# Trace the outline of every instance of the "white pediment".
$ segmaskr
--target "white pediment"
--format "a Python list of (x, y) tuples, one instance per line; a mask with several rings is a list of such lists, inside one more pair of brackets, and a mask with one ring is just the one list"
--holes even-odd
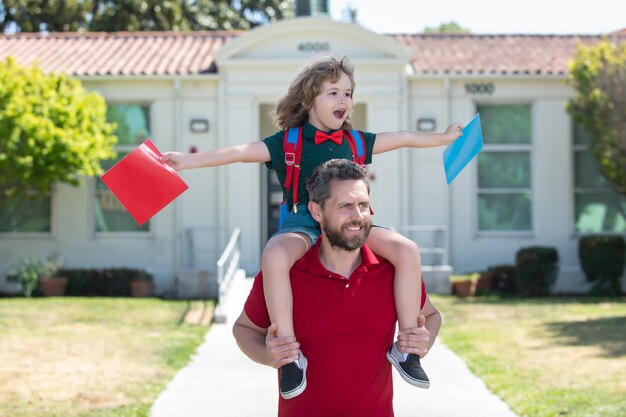
[(216, 52), (216, 60), (219, 66), (231, 65), (238, 63), (244, 63), (276, 61), (293, 61), (308, 60), (313, 56), (325, 53), (336, 53), (340, 55), (348, 55), (354, 60), (394, 61), (407, 62), (411, 55), (409, 49), (387, 37), (368, 30), (356, 24), (351, 24), (322, 17), (320, 18), (297, 18), (289, 19), (256, 28), (247, 32), (243, 36), (228, 43)]

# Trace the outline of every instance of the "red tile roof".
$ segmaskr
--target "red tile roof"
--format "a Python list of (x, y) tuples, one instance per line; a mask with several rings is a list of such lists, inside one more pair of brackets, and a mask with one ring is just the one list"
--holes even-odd
[(215, 73), (214, 52), (229, 40), (239, 36), (241, 32), (212, 31), (208, 32), (128, 32), (106, 33), (65, 33), (0, 35), (0, 60), (12, 54), (20, 63), (26, 65), (37, 61), (42, 68), (48, 71), (63, 72), (74, 76), (113, 75), (126, 76), (149, 75), (183, 75)]
[[(68, 33), (0, 35), (0, 59), (13, 54), (21, 64), (30, 64), (36, 60), (47, 71), (63, 72), (75, 76), (134, 76), (143, 75), (154, 76), (197, 75), (217, 72), (214, 56), (215, 51), (228, 41), (240, 36), (245, 32), (233, 31), (203, 31), (199, 32), (128, 32), (106, 33)], [(600, 36), (550, 35), (455, 35), (397, 34), (388, 36), (403, 44), (414, 52), (410, 62), (416, 74), (441, 74), (564, 75), (567, 71), (567, 63), (575, 50), (577, 42), (596, 43)], [(626, 41), (626, 37), (619, 37), (622, 41)]]
[(413, 51), (411, 63), (416, 74), (481, 74), (526, 75), (563, 75), (567, 73), (567, 64), (572, 57), (578, 43), (595, 43), (601, 39), (597, 36), (549, 35), (432, 35), (419, 34), (415, 35), (389, 35)]

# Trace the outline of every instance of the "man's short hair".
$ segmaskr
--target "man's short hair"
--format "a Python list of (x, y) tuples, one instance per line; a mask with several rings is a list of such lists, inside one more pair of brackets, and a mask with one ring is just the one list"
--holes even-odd
[(309, 195), (309, 199), (323, 207), (325, 203), (331, 196), (331, 182), (334, 180), (340, 181), (349, 180), (361, 180), (365, 183), (369, 194), (369, 183), (367, 177), (366, 169), (358, 164), (352, 161), (344, 159), (332, 159), (322, 164), (315, 168), (307, 180), (306, 185)]

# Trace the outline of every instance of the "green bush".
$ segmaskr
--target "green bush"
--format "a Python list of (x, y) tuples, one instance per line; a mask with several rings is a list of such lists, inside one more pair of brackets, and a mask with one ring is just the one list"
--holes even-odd
[(515, 275), (518, 291), (521, 295), (530, 296), (541, 296), (550, 294), (552, 288), (556, 280), (558, 273), (558, 251), (554, 248), (537, 246), (533, 247), (522, 248), (517, 252), (516, 259)]
[(64, 269), (59, 271), (59, 275), (67, 276), (68, 280), (65, 294), (68, 296), (91, 296), (114, 297), (124, 297), (131, 296), (129, 282), (134, 279), (152, 279), (152, 276), (144, 270), (127, 268), (109, 268), (105, 269)]
[(488, 267), (487, 273), (493, 273), (491, 285), (491, 289), (506, 294), (516, 294), (517, 288), (515, 278), (515, 266), (508, 264), (502, 264)]
[(621, 281), (624, 271), (626, 260), (626, 242), (622, 236), (610, 235), (591, 235), (582, 237), (579, 241), (578, 253), (582, 268), (588, 281), (595, 284), (592, 290), (593, 293), (604, 293), (621, 294)]
[(14, 58), (8, 57), (0, 62), (0, 203), (3, 225), (9, 232), (15, 227), (12, 223), (25, 202), (48, 197), (53, 186), (59, 182), (77, 185), (86, 177), (102, 173), (101, 162), (116, 156), (114, 146), (118, 140), (113, 133), (116, 125), (106, 122), (106, 104), (104, 98), (97, 93), (87, 91), (79, 81), (62, 74), (48, 73), (36, 66), (20, 66)]

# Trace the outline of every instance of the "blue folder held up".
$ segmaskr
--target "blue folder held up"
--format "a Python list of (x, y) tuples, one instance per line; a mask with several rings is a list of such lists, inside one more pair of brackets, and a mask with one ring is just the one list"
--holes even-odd
[(483, 139), (480, 119), (480, 115), (476, 114), (472, 120), (462, 129), (462, 135), (445, 149), (443, 155), (443, 161), (447, 184), (449, 185), (454, 179), (464, 168), (483, 148)]

